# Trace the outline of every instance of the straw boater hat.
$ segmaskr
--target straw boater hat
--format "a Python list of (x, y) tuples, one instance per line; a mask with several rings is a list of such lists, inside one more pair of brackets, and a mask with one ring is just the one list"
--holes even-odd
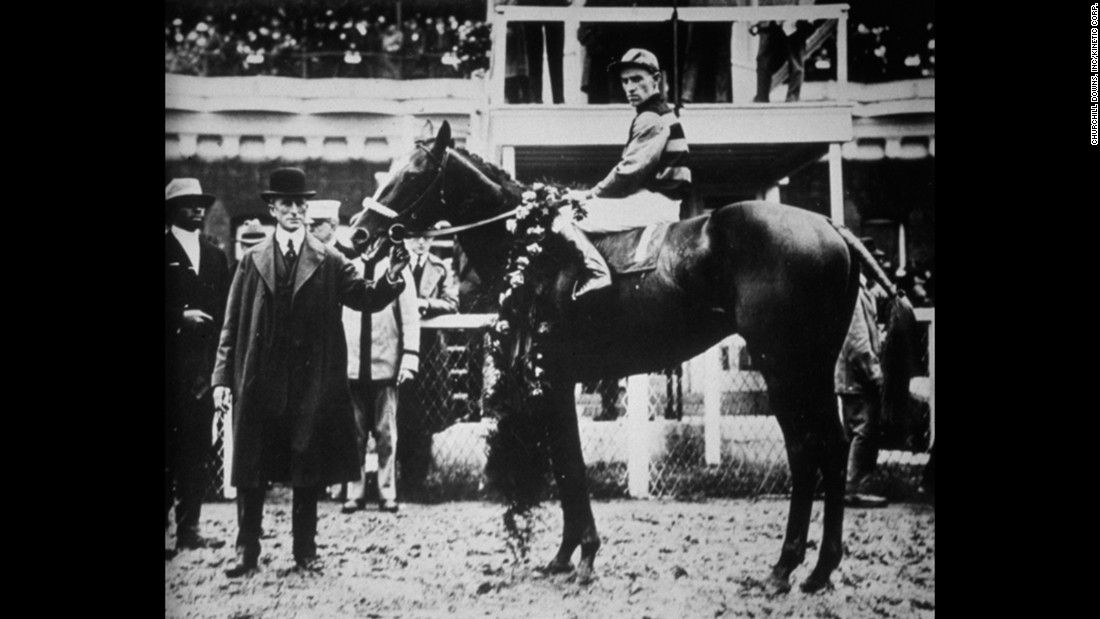
[(236, 237), (237, 241), (243, 248), (248, 248), (261, 242), (267, 238), (268, 233), (258, 220), (252, 219), (244, 222), (238, 227)]
[(316, 220), (324, 220), (339, 221), (339, 209), (341, 204), (339, 200), (312, 200), (307, 202), (306, 223), (312, 223)]
[(298, 168), (278, 168), (271, 173), (269, 179), (269, 189), (260, 193), (264, 201), (280, 197), (291, 197), (312, 198), (317, 192), (305, 189), (305, 172)]
[(209, 208), (215, 201), (215, 196), (203, 193), (199, 181), (194, 178), (173, 178), (166, 187), (166, 207), (181, 206), (198, 206)]
[(648, 71), (653, 74), (660, 74), (659, 64), (656, 56), (647, 50), (640, 48), (632, 48), (625, 53), (620, 61), (611, 63), (608, 67), (608, 73), (617, 73), (627, 68), (640, 68)]

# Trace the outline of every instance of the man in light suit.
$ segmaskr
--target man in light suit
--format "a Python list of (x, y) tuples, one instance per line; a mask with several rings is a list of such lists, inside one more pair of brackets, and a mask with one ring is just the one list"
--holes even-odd
[(198, 532), (202, 502), (208, 481), (205, 468), (211, 453), (211, 432), (214, 410), (210, 381), (229, 285), (227, 259), (222, 250), (199, 236), (205, 216), (216, 197), (202, 192), (199, 180), (192, 178), (173, 178), (166, 188), (166, 210), (171, 227), (166, 236), (166, 311), (165, 528), (169, 523), (169, 512), (176, 500), (176, 550), (222, 547), (225, 542), (204, 537)]
[[(371, 316), (369, 339), (362, 337), (363, 320), (361, 313), (345, 308), (343, 317), (348, 347), (348, 375), (356, 417), (358, 457), (362, 475), (358, 484), (352, 484), (342, 509), (342, 513), (354, 513), (365, 506), (368, 494), (365, 461), (371, 435), (375, 440), (377, 463), (376, 481), (380, 512), (398, 512), (397, 493), (397, 465), (394, 457), (398, 444), (399, 387), (414, 379), (419, 367), (420, 325), (415, 288), (410, 283), (401, 293), (396, 300)], [(375, 276), (385, 272), (389, 265), (387, 258), (373, 266)], [(369, 265), (357, 259), (354, 263), (362, 274)], [(411, 274), (406, 266), (404, 279), (411, 282)], [(369, 354), (362, 354), (361, 347), (369, 343)], [(369, 365), (362, 365), (359, 359), (370, 360)]]

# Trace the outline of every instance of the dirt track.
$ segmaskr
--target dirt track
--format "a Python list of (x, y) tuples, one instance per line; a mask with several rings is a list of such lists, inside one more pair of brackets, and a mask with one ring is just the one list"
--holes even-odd
[(538, 513), (529, 559), (516, 565), (503, 533), (501, 505), (486, 503), (405, 504), (396, 516), (369, 510), (350, 515), (340, 514), (338, 503), (321, 503), (318, 542), (325, 569), (319, 574), (292, 570), (289, 493), (273, 492), (265, 508), (261, 571), (244, 579), (229, 579), (221, 572), (231, 560), (236, 508), (231, 502), (204, 505), (203, 533), (229, 542), (220, 550), (187, 551), (166, 562), (166, 617), (568, 617), (593, 618), (838, 617), (933, 617), (935, 604), (935, 508), (920, 504), (900, 504), (881, 509), (847, 509), (845, 523), (846, 557), (833, 576), (834, 589), (808, 596), (796, 588), (815, 562), (821, 531), (821, 502), (815, 502), (807, 561), (793, 574), (796, 585), (786, 596), (768, 597), (760, 585), (778, 554), (786, 519), (786, 500), (716, 500), (699, 503), (652, 501), (599, 501), (593, 507), (604, 543), (596, 562), (597, 580), (584, 587), (567, 576), (544, 577), (534, 568), (551, 558), (560, 536), (561, 516), (558, 506), (547, 503)]

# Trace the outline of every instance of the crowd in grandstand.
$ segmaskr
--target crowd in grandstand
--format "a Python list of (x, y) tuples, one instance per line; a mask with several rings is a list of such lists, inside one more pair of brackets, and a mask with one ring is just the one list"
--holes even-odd
[(322, 4), (293, 3), (277, 4), (240, 1), (226, 3), (190, 4), (166, 4), (165, 23), (165, 72), (209, 76), (244, 75), (275, 75), (305, 77), (356, 77), (397, 79), (462, 76), (455, 47), (481, 24), (469, 19), (461, 20), (453, 14), (428, 16), (417, 13), (399, 19), (392, 8), (345, 2)]
[[(209, 76), (238, 75), (277, 75), (301, 77), (365, 77), (397, 79), (468, 76), (472, 69), (488, 66), (488, 26), (482, 21), (449, 14), (429, 15), (417, 13), (399, 17), (392, 6), (377, 6), (338, 0), (326, 3), (259, 3), (247, 0), (229, 2), (165, 3), (165, 72)], [(860, 20), (853, 14), (849, 37), (851, 79), (860, 83), (935, 76), (934, 22), (887, 23), (880, 20)], [(835, 79), (835, 41), (812, 52), (806, 63), (806, 80)], [(463, 49), (473, 50), (477, 58), (463, 57)]]

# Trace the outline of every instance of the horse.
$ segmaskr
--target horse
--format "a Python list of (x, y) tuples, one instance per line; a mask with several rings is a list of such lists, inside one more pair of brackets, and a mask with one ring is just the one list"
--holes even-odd
[[(574, 571), (571, 559), (579, 545), (578, 581), (585, 582), (593, 578), (595, 557), (601, 545), (588, 494), (573, 389), (576, 382), (659, 371), (703, 352), (731, 334), (740, 333), (764, 377), (770, 404), (783, 434), (792, 481), (787, 527), (779, 557), (765, 581), (771, 593), (789, 592), (791, 572), (804, 561), (817, 472), (821, 474), (824, 496), (823, 537), (816, 566), (800, 587), (809, 593), (830, 586), (829, 576), (841, 562), (847, 444), (833, 387), (833, 370), (853, 314), (861, 266), (890, 294), (890, 315), (883, 364), (886, 381), (883, 394), (908, 393), (911, 351), (899, 343), (910, 339), (915, 320), (910, 304), (888, 279), (853, 233), (826, 217), (803, 209), (759, 200), (729, 204), (706, 214), (671, 224), (653, 271), (614, 275), (612, 287), (568, 301), (568, 279), (578, 273), (579, 260), (558, 286), (568, 307), (555, 334), (555, 348), (546, 363), (551, 407), (549, 425), (550, 457), (564, 520), (560, 547), (544, 569), (552, 574)], [(526, 188), (500, 168), (454, 145), (446, 121), (434, 139), (419, 144), (376, 195), (378, 207), (363, 210), (352, 220), (353, 239), (364, 251), (377, 253), (402, 234), (426, 230), (439, 220), (447, 220), (482, 281), (497, 281), (504, 274), (511, 238), (505, 222)]]

